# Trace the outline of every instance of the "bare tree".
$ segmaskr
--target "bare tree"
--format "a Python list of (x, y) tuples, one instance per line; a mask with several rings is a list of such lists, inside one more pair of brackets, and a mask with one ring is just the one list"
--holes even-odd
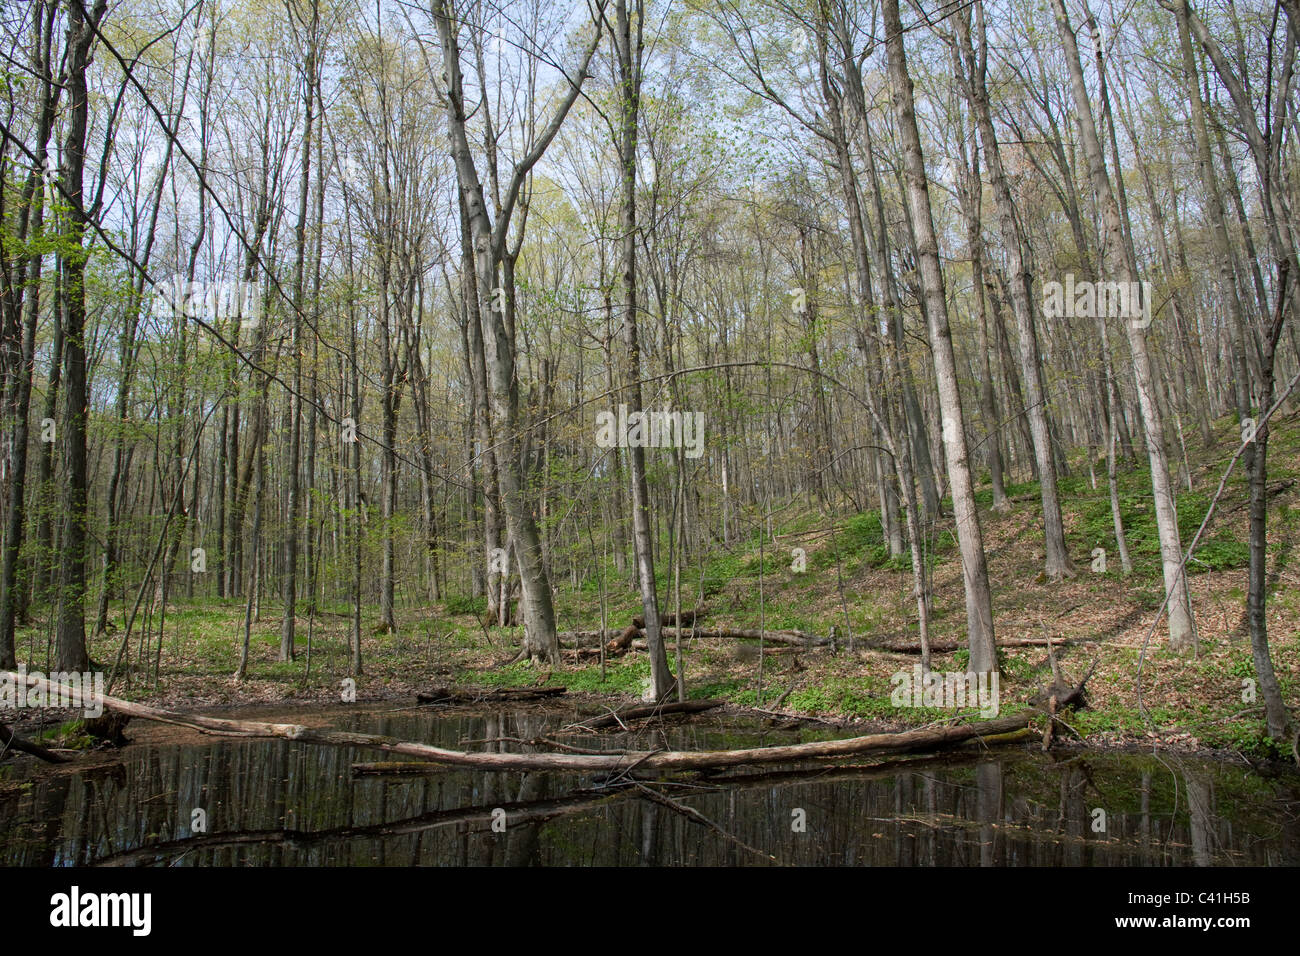
[(918, 266), (923, 290), (943, 424), (942, 434), (962, 561), (970, 654), (968, 668), (971, 673), (997, 672), (998, 668), (991, 599), (981, 525), (975, 502), (967, 452), (965, 427), (941, 268), (919, 131), (916, 123), (912, 81), (908, 71), (898, 0), (884, 0), (883, 7), (889, 73), (904, 158), (907, 190), (917, 237)]
[[(1185, 576), (1182, 570), (1182, 554), (1173, 488), (1170, 482), (1163, 421), (1143, 320), (1130, 315), (1125, 322), (1146, 439), (1168, 608), (1170, 649), (1183, 654), (1195, 647), (1195, 630)], [(1079, 130), (1093, 188), (1101, 213), (1104, 238), (1103, 251), (1107, 272), (1131, 289), (1137, 287), (1138, 279), (1134, 273), (1132, 251), (1111, 185), (1084, 77), (1077, 43), (1063, 0), (1051, 0), (1066, 57)]]

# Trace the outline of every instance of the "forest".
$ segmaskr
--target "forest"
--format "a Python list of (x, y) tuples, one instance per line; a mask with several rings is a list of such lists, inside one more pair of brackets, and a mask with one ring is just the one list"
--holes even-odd
[[(1300, 763), (1300, 596), (1291, 552), (1300, 538), (1300, 121), (1296, 79), (1300, 0), (146, 0), (4, 0), (0, 17), (0, 655), (1, 706), (80, 674), (122, 720), (190, 720), (194, 729), (364, 747), (487, 770), (617, 770), (627, 762), (531, 732), (394, 743), (332, 721), (339, 707), (405, 699), (446, 707), (592, 705), (616, 727), (652, 714), (682, 732), (719, 713), (812, 732), (783, 748), (658, 741), (621, 752), (649, 771), (948, 747), (998, 735), (1098, 749), (1122, 745)], [(110, 731), (4, 710), (0, 741), (60, 760)], [(294, 705), (293, 721), (242, 726), (240, 707)], [(213, 706), (235, 719), (183, 716)]]

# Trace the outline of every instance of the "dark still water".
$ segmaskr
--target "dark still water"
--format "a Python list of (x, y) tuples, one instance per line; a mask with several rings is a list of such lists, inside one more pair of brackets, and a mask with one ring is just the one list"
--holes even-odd
[[(57, 866), (88, 864), (218, 866), (385, 865), (958, 865), (967, 866), (1294, 865), (1300, 862), (1300, 777), (1264, 776), (1242, 764), (1139, 755), (1044, 755), (1029, 747), (856, 768), (736, 770), (710, 777), (679, 777), (637, 784), (583, 776), (442, 771), (425, 777), (353, 777), (352, 763), (385, 759), (376, 752), (276, 741), (206, 738), (199, 744), (131, 744), (111, 766), (38, 774), (16, 785), (11, 768), (0, 793), (0, 865)], [(335, 726), (455, 747), (518, 747), (473, 741), (550, 734), (577, 717), (572, 710), (507, 709), (465, 714), (355, 712), (338, 716)], [(709, 749), (789, 743), (812, 737), (704, 717), (682, 727), (619, 737), (564, 734), (559, 739), (582, 747)]]

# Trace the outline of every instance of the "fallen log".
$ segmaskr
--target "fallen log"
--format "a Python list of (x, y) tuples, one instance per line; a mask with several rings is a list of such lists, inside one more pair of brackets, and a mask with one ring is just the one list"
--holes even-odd
[[(726, 705), (726, 700), (693, 700), (684, 702), (677, 702), (635, 707), (573, 723), (564, 728), (561, 732), (583, 729), (591, 730), (618, 725), (622, 722), (671, 714), (694, 714)], [(431, 776), (447, 772), (447, 767), (425, 761), (379, 761), (373, 762), (353, 763), (352, 776), (389, 776), (394, 775)], [(532, 745), (557, 745), (554, 741), (539, 738), (526, 742)], [(576, 747), (573, 752), (581, 752)], [(600, 751), (585, 751), (591, 753)]]
[(70, 758), (57, 753), (41, 745), (32, 742), (18, 736), (5, 724), (0, 721), (0, 752), (6, 749), (12, 749), (29, 754), (49, 763), (64, 763), (69, 762)]
[(727, 701), (714, 699), (695, 700), (637, 707), (627, 709), (592, 719), (579, 722), (573, 726), (594, 729), (618, 725), (624, 721), (671, 714), (693, 714), (713, 709), (724, 705)]
[[(846, 757), (868, 753), (897, 753), (945, 747), (986, 736), (1006, 733), (1028, 725), (1032, 715), (1022, 714), (968, 724), (869, 735), (841, 740), (815, 741), (791, 745), (719, 751), (617, 751), (599, 754), (551, 753), (502, 753), (457, 751), (381, 735), (323, 729), (303, 725), (227, 719), (185, 714), (103, 695), (103, 707), (140, 718), (189, 727), (207, 735), (274, 738), (329, 745), (367, 747), (447, 765), (483, 770), (588, 772), (646, 770), (689, 770)], [(60, 690), (51, 680), (27, 675), (28, 685), (39, 684), (52, 693)], [(20, 675), (0, 671), (16, 681)]]
[(897, 753), (940, 748), (990, 735), (1004, 734), (1029, 725), (1030, 715), (1017, 715), (972, 724), (877, 734), (841, 740), (817, 741), (791, 745), (721, 751), (631, 751), (602, 754), (459, 752), (408, 742), (375, 742), (375, 747), (436, 762), (479, 769), (524, 771), (541, 770), (574, 771), (689, 770), (853, 756), (869, 753)]
[[(975, 737), (944, 749), (943, 754), (922, 754), (914, 756), (903, 753), (880, 755), (889, 759), (876, 763), (862, 765), (843, 763), (829, 768), (821, 765), (775, 770), (742, 771), (739, 775), (731, 775), (728, 767), (726, 774), (716, 774), (713, 768), (698, 768), (711, 784), (758, 785), (766, 781), (807, 780), (813, 775), (818, 783), (864, 776), (887, 776), (911, 772), (914, 768), (934, 765), (948, 768), (972, 757), (962, 755), (983, 755), (991, 747), (1018, 743), (1039, 736), (1027, 722), (1008, 732)], [(384, 761), (352, 764), (352, 776), (433, 776), (447, 772), (447, 768), (425, 761)], [(777, 729), (795, 729), (797, 721), (790, 727)]]
[[(764, 655), (777, 655), (795, 653), (806, 646), (801, 644), (792, 645), (764, 646), (763, 651)], [(630, 650), (643, 651), (648, 650), (648, 641), (644, 639), (637, 639), (632, 642)], [(600, 653), (596, 649), (578, 649), (576, 654), (589, 656)], [(752, 648), (753, 655), (757, 656), (757, 648)], [(743, 647), (751, 647), (748, 645), (739, 645)]]
[(565, 694), (568, 689), (562, 686), (553, 686), (538, 688), (516, 688), (459, 690), (445, 687), (436, 688), (431, 691), (417, 693), (417, 702), (442, 705), (500, 702), (517, 702), (549, 698)]
[[(680, 624), (684, 626), (694, 624), (698, 617), (703, 617), (703, 612), (696, 610), (682, 611)], [(679, 624), (674, 613), (668, 613), (661, 616), (661, 626), (665, 627)], [(639, 629), (645, 629), (645, 621), (644, 614), (638, 614), (633, 617), (633, 625)]]
[[(827, 638), (792, 629), (772, 631), (720, 627), (707, 629), (681, 630), (682, 635), (706, 639), (731, 639), (762, 640), (766, 643), (803, 646), (826, 646), (831, 643)], [(663, 633), (667, 636), (676, 636), (679, 630), (675, 628), (664, 628)]]
[[(557, 637), (562, 641), (570, 641), (580, 646), (584, 641), (611, 642), (606, 649), (614, 652), (625, 651), (630, 647), (632, 641), (643, 635), (645, 625), (643, 613), (634, 616), (632, 624), (625, 628), (612, 628), (601, 630), (587, 630), (560, 632)], [(682, 611), (682, 625), (693, 625), (705, 612), (701, 609), (690, 611)], [(661, 619), (661, 626), (666, 628), (677, 623), (675, 614), (669, 612)]]
[[(666, 627), (661, 628), (662, 637), (675, 639), (679, 634), (683, 637), (706, 639), (762, 640), (766, 643), (809, 647), (826, 646), (831, 643), (828, 638), (793, 629), (764, 631), (756, 629), (745, 629), (725, 627), (708, 628)], [(615, 654), (624, 652), (634, 647), (633, 641), (645, 639), (644, 629), (632, 626), (621, 631), (611, 630), (570, 631), (558, 633), (559, 640), (579, 645), (587, 641), (608, 641), (606, 647), (607, 653)]]
[(582, 642), (587, 641), (600, 642), (614, 639), (623, 633), (623, 629), (606, 629), (604, 630), (581, 630), (558, 632), (557, 637), (562, 641), (570, 641), (580, 646)]
[[(866, 650), (906, 654), (920, 654), (922, 650), (919, 643), (908, 644), (867, 643), (862, 645)], [(1045, 647), (1050, 644), (1047, 638), (998, 638), (997, 642), (998, 648), (1036, 647)], [(930, 653), (950, 653), (968, 648), (967, 643), (952, 641), (931, 641), (929, 647)], [(1087, 639), (1052, 639), (1050, 643), (1056, 646), (1062, 646), (1083, 643), (1095, 643)]]
[(607, 645), (606, 650), (608, 654), (618, 654), (625, 653), (630, 647), (633, 640), (638, 636), (644, 634), (643, 630), (638, 628), (634, 625), (630, 625), (622, 631), (618, 637)]

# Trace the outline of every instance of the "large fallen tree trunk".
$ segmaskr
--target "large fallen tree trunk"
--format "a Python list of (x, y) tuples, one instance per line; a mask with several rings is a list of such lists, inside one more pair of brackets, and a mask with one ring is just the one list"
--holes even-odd
[[(781, 644), (776, 646), (764, 646), (763, 655), (775, 655), (791, 653), (797, 653), (807, 645), (795, 644), (789, 645)], [(643, 639), (639, 639), (632, 641), (629, 649), (639, 651), (648, 650), (648, 642)], [(576, 650), (577, 655), (591, 656), (600, 652), (596, 650), (587, 648)], [(755, 655), (757, 654), (757, 648), (752, 648)]]
[[(184, 726), (212, 735), (284, 739), (328, 745), (367, 747), (443, 764), (482, 770), (586, 772), (644, 770), (688, 770), (845, 757), (871, 753), (897, 753), (940, 748), (986, 736), (1006, 733), (1028, 725), (1032, 716), (1023, 714), (969, 724), (927, 728), (827, 741), (816, 741), (792, 745), (722, 751), (624, 751), (596, 754), (560, 753), (503, 753), (455, 751), (381, 735), (322, 729), (300, 725), (226, 719), (180, 713), (103, 695), (103, 707), (131, 716)], [(38, 684), (53, 693), (60, 688), (49, 680), (26, 675), (29, 686)], [(21, 675), (1, 671), (17, 681)]]
[(560, 685), (552, 687), (528, 688), (478, 689), (462, 690), (442, 687), (428, 692), (418, 692), (416, 696), (419, 702), (445, 705), (454, 704), (470, 704), (494, 702), (514, 702), (538, 700), (563, 695), (568, 689)]
[(571, 646), (582, 650), (584, 644), (590, 645), (587, 649), (599, 654), (599, 644), (606, 643), (606, 653), (617, 654), (627, 651), (631, 646), (633, 641), (644, 634), (644, 630), (633, 624), (625, 628), (619, 629), (589, 630), (559, 632), (557, 638), (563, 645), (566, 641)]
[[(725, 705), (725, 700), (692, 700), (686, 701), (634, 707), (570, 724), (561, 731), (592, 730), (621, 725), (625, 722), (671, 714), (692, 714), (706, 711)], [(352, 765), (352, 776), (431, 776), (447, 772), (447, 766), (426, 761), (380, 761), (356, 763)], [(524, 742), (534, 746), (552, 743), (542, 738)]]
[[(677, 625), (692, 625), (696, 623), (697, 617), (703, 617), (703, 611), (685, 610), (681, 612), (681, 621), (677, 621), (677, 615), (671, 612), (663, 615), (660, 626)], [(633, 626), (639, 629), (644, 629), (645, 621), (643, 613), (633, 616)]]
[[(560, 640), (569, 640), (579, 647), (585, 641), (608, 642), (607, 653), (619, 653), (627, 651), (638, 637), (644, 637), (645, 620), (643, 615), (636, 615), (629, 626), (619, 629), (594, 630), (561, 632), (558, 636)], [(688, 610), (681, 612), (681, 619), (679, 623), (676, 613), (668, 613), (662, 616), (661, 626), (676, 625), (694, 625), (704, 614), (704, 610)]]
[[(627, 772), (646, 769), (680, 771), (705, 770), (740, 766), (827, 760), (866, 755), (877, 756), (936, 750), (972, 742), (1013, 742), (1023, 739), (1021, 732), (1030, 728), (1030, 713), (971, 724), (913, 730), (826, 741), (726, 751), (614, 751), (596, 754), (570, 753), (490, 753), (442, 751), (436, 756), (422, 756), (428, 761), (485, 770), (534, 771), (538, 770)], [(407, 762), (354, 764), (354, 774), (375, 775), (399, 773), (419, 774), (418, 765)]]
[[(831, 643), (827, 638), (792, 629), (773, 631), (724, 627), (710, 628), (687, 628), (663, 627), (660, 632), (666, 637), (683, 637), (703, 639), (723, 639), (762, 640), (766, 643), (807, 647), (827, 646)], [(644, 630), (634, 625), (622, 630), (615, 629), (559, 632), (558, 638), (562, 641), (578, 647), (587, 642), (607, 642), (606, 652), (616, 654), (633, 648), (633, 642), (645, 639)]]
[[(830, 644), (830, 639), (794, 629), (768, 631), (720, 627), (705, 629), (680, 629), (681, 635), (705, 639), (735, 639), (762, 640), (768, 643), (805, 646), (822, 646)], [(679, 630), (675, 628), (664, 628), (663, 633), (669, 636), (676, 636)]]

